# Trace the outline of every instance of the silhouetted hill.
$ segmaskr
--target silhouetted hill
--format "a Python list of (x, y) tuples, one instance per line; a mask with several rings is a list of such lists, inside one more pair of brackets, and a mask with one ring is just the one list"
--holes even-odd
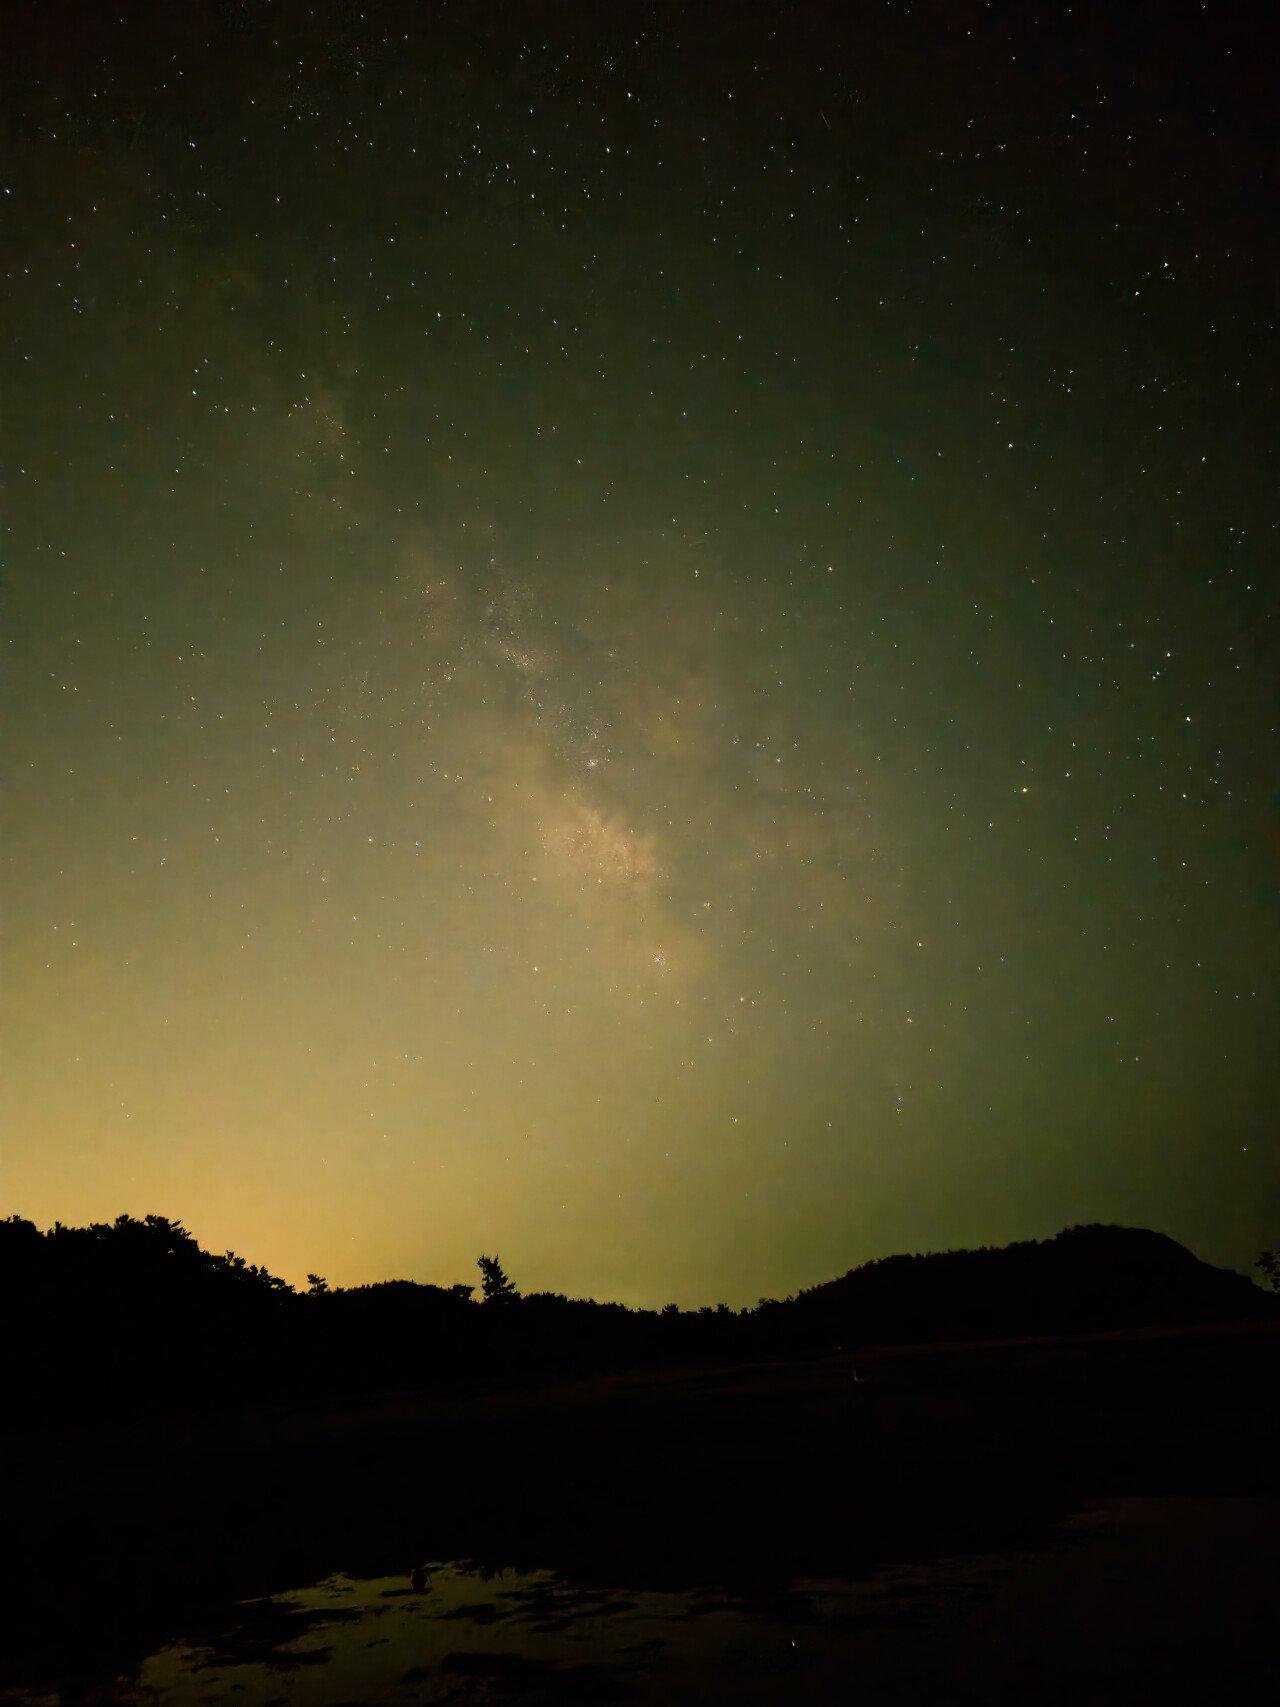
[(1042, 1242), (880, 1259), (786, 1300), (762, 1300), (755, 1309), (643, 1310), (544, 1293), (521, 1297), (493, 1258), (482, 1258), (484, 1303), (466, 1283), (443, 1287), (400, 1281), (333, 1290), (316, 1276), (305, 1293), (232, 1253), (207, 1253), (179, 1223), (153, 1216), (43, 1232), (16, 1216), (0, 1223), (0, 1322), (12, 1409), (223, 1402), (250, 1396), (425, 1389), (655, 1364), (801, 1355), (860, 1345), (1043, 1335), (1248, 1318), (1275, 1312), (1276, 1302), (1242, 1275), (1209, 1266), (1163, 1234), (1118, 1227), (1078, 1226)]
[(1267, 1295), (1246, 1276), (1206, 1264), (1171, 1238), (1149, 1230), (1102, 1225), (1073, 1226), (1048, 1240), (1019, 1242), (1007, 1246), (888, 1257), (864, 1265), (768, 1310), (779, 1310), (813, 1337), (828, 1336), (845, 1343), (886, 1343), (1095, 1331), (1116, 1328), (1231, 1320), (1266, 1314), (1273, 1306)]

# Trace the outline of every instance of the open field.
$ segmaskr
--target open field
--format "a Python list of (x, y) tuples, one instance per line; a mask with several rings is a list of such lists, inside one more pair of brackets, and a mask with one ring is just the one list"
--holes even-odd
[[(851, 1358), (613, 1377), (432, 1400), (394, 1395), (336, 1405), (115, 1419), (89, 1427), (11, 1433), (4, 1441), (3, 1494), (8, 1533), (6, 1682), (125, 1676), (144, 1653), (215, 1623), (230, 1601), (280, 1592), (340, 1572), (359, 1579), (406, 1575), (424, 1558), (556, 1572), (576, 1584), (664, 1593), (714, 1586), (744, 1595), (775, 1596), (796, 1581), (863, 1579), (967, 1555), (1021, 1554), (1060, 1540), (1102, 1502), (1154, 1501), (1109, 1524), (1125, 1560), (1115, 1580), (1142, 1576), (1143, 1549), (1167, 1562), (1183, 1546), (1200, 1561), (1207, 1619), (1235, 1574), (1262, 1584), (1275, 1578), (1280, 1461), (1275, 1454), (1280, 1328), (1269, 1324), (997, 1344), (878, 1349)], [(1054, 1622), (1064, 1603), (1101, 1604), (1105, 1557), (1085, 1547), (1041, 1576)], [(1237, 1618), (1231, 1664), (1263, 1664), (1248, 1607), (1227, 1592)], [(1146, 1628), (1197, 1641), (1194, 1606), (1165, 1614), (1146, 1597)]]

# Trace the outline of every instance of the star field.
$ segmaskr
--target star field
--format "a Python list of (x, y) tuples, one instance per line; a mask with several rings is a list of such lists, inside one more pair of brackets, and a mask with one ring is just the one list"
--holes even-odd
[(5, 865), (5, 1200), (41, 1223), (160, 1211), (292, 1278), (457, 1280), (490, 1248), (522, 1285), (643, 1302), (755, 1301), (893, 1250), (1037, 1236), (1078, 1220), (1141, 1222), (1239, 1268), (1276, 1235), (1276, 672), (1273, 477), (1274, 341), (1261, 134), (1266, 33), (1245, 13), (1165, 23), (1058, 9), (743, 7), (299, 6), (158, 11), (146, 26), (85, 7), (13, 9), (4, 61)]

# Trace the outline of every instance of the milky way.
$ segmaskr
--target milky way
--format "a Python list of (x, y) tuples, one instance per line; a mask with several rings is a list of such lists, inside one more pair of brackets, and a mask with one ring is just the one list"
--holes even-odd
[(42, 8), (13, 8), (4, 63), (5, 807), (5, 1204), (44, 1223), (158, 1211), (293, 1277), (469, 1279), (477, 1250), (496, 1249), (521, 1285), (655, 1302), (754, 1301), (891, 1250), (1041, 1235), (1079, 1219), (1149, 1223), (1241, 1268), (1276, 1237), (1274, 588), (1269, 553), (1266, 195), (1251, 140), (1264, 118), (1249, 19), (1204, 17), (1148, 39), (1140, 25), (946, 9), (849, 21), (822, 8), (280, 7), (168, 11), (146, 30), (87, 7), (56, 32)]

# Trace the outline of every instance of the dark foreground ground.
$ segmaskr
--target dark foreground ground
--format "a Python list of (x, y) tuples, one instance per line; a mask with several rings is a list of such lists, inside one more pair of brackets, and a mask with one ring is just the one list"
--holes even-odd
[[(78, 1428), (10, 1430), (0, 1443), (6, 1582), (0, 1683), (20, 1691), (53, 1681), (67, 1700), (96, 1696), (100, 1686), (176, 1636), (197, 1636), (235, 1600), (268, 1595), (340, 1572), (359, 1578), (406, 1577), (421, 1560), (470, 1559), (515, 1570), (554, 1570), (575, 1583), (653, 1592), (717, 1586), (767, 1601), (797, 1579), (841, 1579), (930, 1568), (930, 1561), (1059, 1549), (1008, 1610), (1034, 1663), (1036, 1620), (1061, 1630), (1073, 1607), (1094, 1623), (1113, 1599), (1104, 1580), (1147, 1583), (1143, 1643), (1185, 1644), (1224, 1689), (1275, 1674), (1275, 1639), (1265, 1634), (1280, 1578), (1279, 1324), (993, 1345), (882, 1349), (850, 1359), (610, 1377), (448, 1400), (388, 1396), (369, 1403), (116, 1420)], [(1089, 1690), (1095, 1699), (1142, 1699), (1143, 1655), (1130, 1653)], [(985, 1681), (934, 1678), (940, 1700), (993, 1698)], [(1097, 1531), (1096, 1513), (1118, 1512), (1105, 1546), (1062, 1551), (1062, 1539)], [(961, 1654), (972, 1624), (954, 1614), (946, 1652)], [(1194, 1565), (1171, 1567), (1169, 1547), (1181, 1545)], [(913, 1641), (900, 1663), (924, 1664)], [(1188, 1700), (1206, 1681), (1186, 1673)]]

